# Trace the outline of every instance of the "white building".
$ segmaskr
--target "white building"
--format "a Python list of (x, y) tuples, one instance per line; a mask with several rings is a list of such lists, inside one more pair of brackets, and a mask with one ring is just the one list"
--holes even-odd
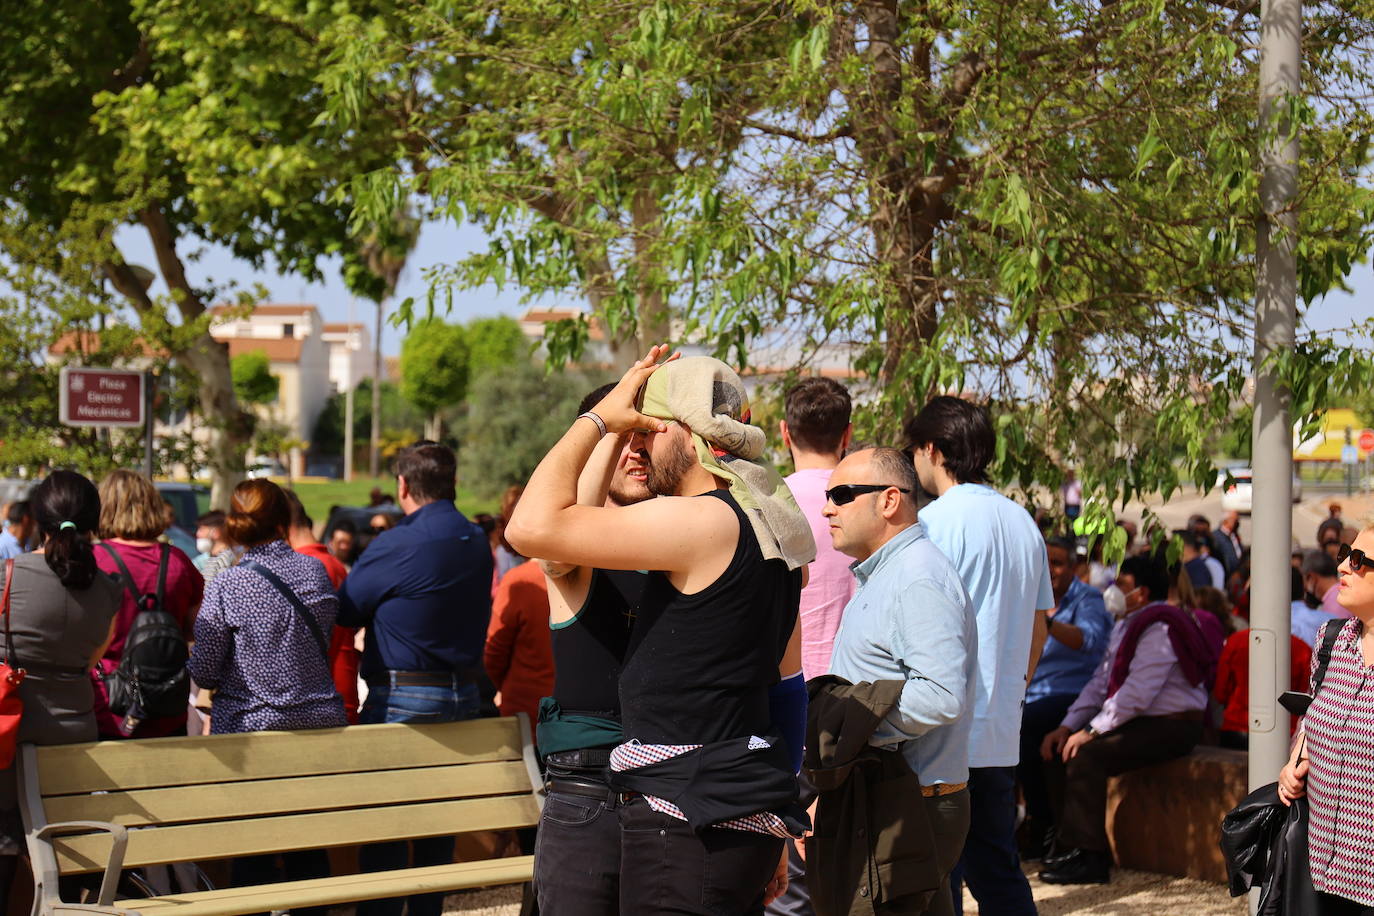
[(322, 336), (329, 350), (328, 378), (334, 393), (345, 392), (356, 387), (359, 382), (372, 376), (374, 358), (369, 330), (362, 322), (348, 323), (325, 323), (322, 327)]

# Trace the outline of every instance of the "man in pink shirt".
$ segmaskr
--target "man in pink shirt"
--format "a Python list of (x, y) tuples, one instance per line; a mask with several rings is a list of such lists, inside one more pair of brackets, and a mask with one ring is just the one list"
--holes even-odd
[[(813, 377), (802, 380), (788, 391), (785, 398), (785, 419), (781, 424), (781, 435), (793, 458), (795, 472), (784, 480), (811, 526), (817, 549), (816, 559), (809, 566), (809, 582), (801, 591), (799, 614), (802, 644), (802, 672), (807, 680), (829, 672), (832, 646), (844, 610), (857, 586), (850, 568), (851, 559), (833, 548), (828, 519), (822, 515), (831, 474), (849, 448), (851, 433), (851, 397), (844, 385), (827, 378)], [(789, 847), (789, 888), (766, 909), (770, 916), (811, 916), (812, 911), (805, 885), (804, 867), (794, 847)], [(809, 797), (804, 789), (803, 803), (809, 802)]]
[(802, 634), (802, 669), (806, 680), (828, 673), (832, 646), (844, 608), (854, 593), (855, 579), (849, 567), (852, 560), (832, 547), (828, 520), (821, 514), (826, 502), (825, 492), (832, 473), (848, 449), (852, 432), (850, 395), (843, 385), (829, 378), (815, 377), (804, 379), (788, 391), (785, 398), (785, 419), (781, 424), (781, 435), (793, 458), (795, 472), (784, 479), (811, 526), (817, 545), (817, 558), (810, 566), (809, 583), (802, 589), (800, 611)]

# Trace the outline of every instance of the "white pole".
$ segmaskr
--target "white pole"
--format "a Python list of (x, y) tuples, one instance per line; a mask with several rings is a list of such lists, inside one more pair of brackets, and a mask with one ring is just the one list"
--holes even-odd
[(1289, 392), (1285, 390), (1267, 360), (1270, 354), (1293, 347), (1296, 321), (1296, 210), (1298, 147), (1295, 126), (1282, 116), (1289, 99), (1300, 93), (1300, 54), (1301, 0), (1263, 0), (1261, 16), (1260, 114), (1264, 131), (1261, 152), (1260, 214), (1258, 223), (1253, 462), (1254, 483), (1249, 694), (1249, 785), (1253, 789), (1275, 780), (1289, 752), (1289, 716), (1276, 702), (1277, 695), (1289, 687), (1290, 563), (1292, 527), (1292, 427)]

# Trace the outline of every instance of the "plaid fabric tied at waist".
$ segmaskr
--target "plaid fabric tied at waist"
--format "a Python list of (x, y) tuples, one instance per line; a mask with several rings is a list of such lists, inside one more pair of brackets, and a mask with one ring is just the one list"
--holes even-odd
[[(623, 772), (663, 761), (697, 749), (703, 745), (669, 745), (643, 744), (636, 741), (631, 741), (614, 747), (610, 756), (610, 769), (614, 772)], [(801, 838), (789, 832), (782, 818), (771, 812), (765, 811), (743, 817), (723, 821), (710, 825), (717, 828), (740, 830), (787, 838)], [(682, 810), (671, 802), (653, 795), (644, 795), (645, 800), (653, 810), (679, 820), (687, 820)]]

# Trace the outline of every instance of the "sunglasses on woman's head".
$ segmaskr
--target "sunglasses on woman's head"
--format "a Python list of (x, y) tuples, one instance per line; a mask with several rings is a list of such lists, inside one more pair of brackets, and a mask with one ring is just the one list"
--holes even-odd
[(1369, 557), (1363, 550), (1353, 549), (1349, 544), (1341, 544), (1336, 557), (1338, 565), (1348, 559), (1352, 570), (1358, 572), (1367, 567), (1374, 568), (1374, 558)]
[(824, 494), (827, 499), (836, 506), (841, 506), (851, 503), (860, 495), (882, 491), (892, 487), (905, 494), (910, 492), (909, 488), (904, 488), (893, 485), (863, 484), (841, 485), (825, 490)]

